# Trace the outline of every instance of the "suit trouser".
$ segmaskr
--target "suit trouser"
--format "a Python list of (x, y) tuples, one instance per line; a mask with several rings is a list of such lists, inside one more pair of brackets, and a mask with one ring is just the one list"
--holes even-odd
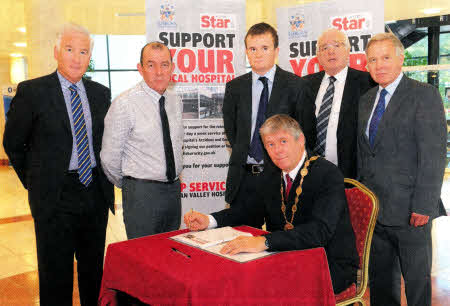
[(128, 239), (136, 238), (180, 229), (179, 228), (181, 223), (181, 188), (179, 180), (170, 184), (167, 184), (153, 181), (124, 177), (122, 189), (123, 207), (123, 215), (125, 227)]
[(81, 305), (97, 305), (102, 277), (106, 230), (108, 218), (108, 208), (106, 204), (99, 184), (94, 176), (88, 187), (83, 186), (78, 179), (78, 174), (66, 174), (64, 181), (64, 186), (62, 190), (60, 200), (57, 204), (55, 212), (49, 218), (38, 218), (34, 220), (36, 237), (39, 277), (40, 305), (72, 305), (73, 277), (74, 253), (77, 260), (78, 283)]
[(238, 192), (230, 205), (234, 208), (235, 207), (239, 207), (244, 210), (253, 212), (247, 216), (247, 225), (257, 228), (261, 228), (264, 223), (264, 206), (263, 202), (264, 192), (265, 191), (264, 187), (265, 181), (263, 173), (258, 174), (254, 174), (247, 172), (242, 177)]
[(431, 219), (425, 226), (419, 227), (408, 226), (402, 227), (393, 227), (376, 224), (372, 242), (369, 271), (370, 281), (370, 302), (372, 306), (378, 306), (401, 305), (400, 301), (401, 297), (401, 275), (403, 275), (405, 286), (405, 290), (408, 306), (424, 306), (431, 305), (431, 275), (432, 253), (431, 226)]

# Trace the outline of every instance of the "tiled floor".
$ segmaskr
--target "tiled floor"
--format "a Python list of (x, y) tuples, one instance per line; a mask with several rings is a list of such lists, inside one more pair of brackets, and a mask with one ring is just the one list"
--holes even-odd
[[(0, 306), (8, 306), (39, 305), (38, 282), (34, 228), (27, 201), (27, 195), (11, 168), (5, 167), (0, 167), (0, 293)], [(450, 217), (442, 217), (434, 221), (433, 232), (433, 306), (450, 305)], [(107, 244), (126, 239), (124, 230), (121, 211), (121, 199), (120, 190), (116, 190), (117, 216), (110, 215), (107, 234)], [(444, 185), (442, 195), (445, 203), (450, 204), (450, 179)], [(77, 284), (75, 275), (74, 286), (74, 305), (79, 305)]]

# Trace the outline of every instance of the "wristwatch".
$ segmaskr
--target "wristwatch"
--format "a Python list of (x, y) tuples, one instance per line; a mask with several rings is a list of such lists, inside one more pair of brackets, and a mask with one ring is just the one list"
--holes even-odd
[(265, 235), (265, 245), (269, 250), (270, 246), (269, 241), (267, 237)]

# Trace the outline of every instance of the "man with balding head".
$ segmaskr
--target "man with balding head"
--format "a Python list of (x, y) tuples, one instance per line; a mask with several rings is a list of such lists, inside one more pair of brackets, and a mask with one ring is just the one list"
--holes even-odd
[(350, 48), (349, 41), (345, 33), (334, 28), (324, 31), (318, 39), (317, 58), (324, 71), (303, 77), (311, 82), (315, 103), (315, 113), (317, 120), (317, 141), (314, 147), (315, 153), (324, 157), (338, 166), (346, 178), (356, 178), (356, 130), (359, 98), (370, 88), (376, 85), (370, 77), (369, 73), (361, 71), (348, 67)]
[(151, 42), (142, 47), (140, 63), (136, 66), (144, 80), (120, 95), (114, 100), (105, 120), (105, 130), (101, 154), (102, 164), (110, 181), (122, 190), (124, 224), (129, 239), (170, 231), (178, 229), (181, 221), (181, 199), (179, 175), (182, 169), (182, 155), (183, 127), (181, 115), (181, 109), (182, 105), (175, 94), (167, 90), (174, 67), (169, 49), (163, 44), (159, 42)]
[(110, 90), (102, 85), (82, 78), (89, 64), (93, 43), (88, 31), (82, 27), (74, 24), (65, 24), (58, 35), (54, 50), (54, 56), (58, 64), (56, 72), (36, 79), (24, 81), (18, 85), (17, 94), (13, 99), (6, 124), (4, 139), (5, 150), (19, 178), (29, 193), (29, 203), (34, 221), (36, 238), (39, 279), (40, 305), (72, 305), (74, 254), (77, 260), (78, 282), (81, 305), (97, 305), (102, 275), (106, 229), (108, 217), (108, 206), (113, 212), (114, 204), (113, 186), (106, 178), (100, 164), (100, 153), (103, 130), (103, 121), (110, 104)]

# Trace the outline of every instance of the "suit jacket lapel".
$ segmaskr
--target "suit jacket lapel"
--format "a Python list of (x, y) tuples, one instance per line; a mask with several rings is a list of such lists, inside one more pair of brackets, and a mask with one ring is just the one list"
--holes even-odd
[(91, 85), (90, 81), (83, 78), (82, 80), (86, 91), (86, 93), (88, 100), (91, 118), (92, 128), (92, 133), (94, 136), (95, 132), (94, 132), (97, 128), (97, 118), (98, 112), (96, 107), (97, 103), (95, 103), (95, 100), (96, 96), (94, 90), (91, 86)]
[(368, 123), (369, 118), (374, 105), (377, 93), (379, 86), (376, 86), (367, 92), (367, 98), (365, 101), (361, 101), (360, 110), (359, 114), (360, 118), (359, 122), (361, 122), (360, 126), (359, 127), (359, 134), (362, 139), (363, 143), (370, 147), (369, 140), (366, 134), (366, 130)]
[(268, 105), (266, 111), (266, 116), (273, 113), (273, 109), (274, 105), (279, 102), (279, 98), (282, 96), (281, 93), (282, 89), (286, 87), (285, 86), (286, 79), (282, 77), (282, 73), (279, 67), (277, 65), (276, 67), (276, 71), (274, 76), (274, 80), (271, 93), (269, 99)]
[[(348, 70), (343, 93), (342, 98), (339, 115), (337, 132), (341, 131), (340, 126), (341, 126), (347, 112), (352, 110), (350, 108), (352, 107), (351, 102), (355, 93), (355, 88), (360, 85), (359, 84), (358, 79), (357, 81), (356, 76), (353, 72), (351, 68), (348, 68)], [(359, 95), (359, 90), (358, 93)]]
[(69, 116), (68, 111), (66, 106), (62, 89), (59, 79), (57, 75), (56, 71), (50, 75), (49, 82), (49, 86), (47, 87), (49, 91), (49, 96), (48, 97), (51, 102), (52, 107), (56, 113), (61, 114), (60, 119), (61, 117), (61, 122), (65, 130), (71, 134), (72, 134)]
[(401, 105), (406, 100), (408, 86), (407, 85), (408, 81), (406, 76), (403, 76), (388, 104), (382, 117), (378, 125), (376, 136), (374, 142), (373, 148), (375, 148), (382, 138), (384, 133), (385, 129), (389, 127), (389, 124), (393, 122), (398, 112), (397, 112)]
[(247, 138), (249, 144), (250, 143), (251, 135), (251, 130), (252, 108), (252, 72), (245, 74), (243, 81), (240, 86), (242, 86), (240, 91), (241, 93), (239, 102), (242, 109), (243, 118), (243, 122), (239, 123), (243, 125), (243, 130), (245, 130), (247, 134)]
[(326, 72), (322, 71), (313, 76), (312, 77), (310, 81), (311, 87), (313, 94), (312, 101), (314, 104), (315, 106), (315, 102), (317, 98), (318, 92), (320, 88), (321, 83)]

